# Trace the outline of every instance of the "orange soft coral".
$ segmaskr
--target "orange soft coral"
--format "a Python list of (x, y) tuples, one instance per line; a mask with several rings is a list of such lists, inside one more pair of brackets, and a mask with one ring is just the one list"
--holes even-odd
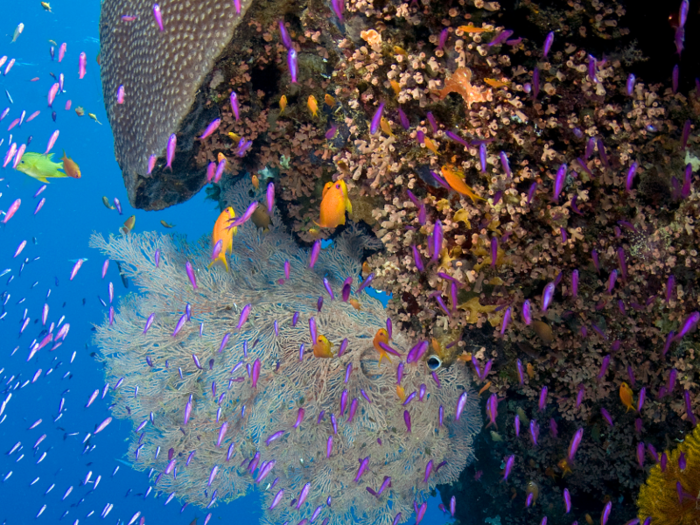
[(465, 67), (460, 67), (452, 74), (450, 78), (446, 80), (443, 89), (436, 91), (442, 101), (448, 94), (455, 92), (461, 95), (469, 108), (474, 103), (485, 102), (491, 98), (491, 90), (478, 87), (471, 83), (472, 71)]

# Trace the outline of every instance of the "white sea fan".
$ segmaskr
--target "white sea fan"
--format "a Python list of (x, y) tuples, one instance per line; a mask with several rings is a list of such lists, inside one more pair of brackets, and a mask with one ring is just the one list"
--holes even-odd
[[(386, 313), (379, 302), (363, 293), (354, 296), (361, 304), (361, 311), (340, 299), (343, 282), (347, 276), (359, 277), (361, 262), (357, 258), (371, 242), (350, 226), (328, 249), (322, 250), (314, 269), (309, 269), (309, 251), (298, 247), (284, 229), (275, 210), (270, 231), (264, 234), (249, 222), (238, 229), (230, 259), (230, 274), (220, 267), (207, 269), (210, 253), (209, 239), (190, 247), (178, 236), (147, 233), (108, 238), (94, 234), (90, 243), (116, 262), (140, 290), (122, 300), (112, 326), (107, 321), (97, 327), (96, 340), (111, 386), (124, 379), (114, 393), (113, 415), (143, 426), (130, 445), (129, 459), (138, 470), (154, 469), (153, 482), (158, 490), (205, 507), (246, 494), (267, 462), (275, 460), (273, 469), (260, 483), (266, 523), (299, 522), (321, 507), (316, 519), (335, 524), (354, 522), (387, 525), (400, 511), (405, 522), (437, 484), (454, 482), (472, 456), (472, 438), (482, 427), (477, 398), (471, 391), (460, 420), (454, 418), (458, 396), (470, 388), (465, 366), (457, 365), (437, 371), (439, 387), (424, 362), (405, 364), (407, 352), (415, 344), (395, 329), (390, 345), (403, 356), (379, 363), (373, 340), (378, 330), (386, 326)], [(335, 352), (344, 339), (348, 348), (341, 357), (315, 358), (308, 323), (313, 316), (319, 332), (333, 343)], [(229, 197), (239, 214), (248, 206), (253, 192), (249, 182), (242, 182)], [(423, 400), (418, 395), (404, 407), (397, 393), (397, 366), (404, 361), (402, 385), (407, 395), (425, 388)], [(175, 337), (172, 331), (189, 303), (192, 316)], [(290, 502), (298, 498), (305, 483), (311, 483), (307, 499), (298, 511)], [(261, 360), (261, 373), (255, 389), (249, 374), (256, 360)], [(197, 289), (193, 288), (184, 269), (188, 260), (196, 270)], [(242, 309), (251, 304), (248, 321), (236, 331)], [(354, 482), (362, 459), (369, 457), (368, 467), (358, 482)], [(279, 490), (285, 490), (281, 502), (274, 510), (267, 510)], [(377, 492), (388, 475), (392, 485), (376, 497), (367, 488)], [(185, 426), (184, 411), (191, 395), (194, 407)], [(291, 262), (290, 280), (284, 280), (284, 261)], [(151, 313), (156, 317), (146, 335), (142, 332)], [(300, 426), (293, 428), (301, 407), (305, 412)], [(341, 414), (341, 395), (347, 390), (346, 410)], [(408, 433), (403, 412), (409, 412), (412, 432)], [(219, 447), (217, 442), (224, 421), (228, 425)], [(351, 422), (348, 414), (354, 400), (358, 407)], [(427, 463), (434, 462), (428, 481), (424, 481)], [(329, 436), (333, 436), (331, 458), (326, 457)], [(334, 300), (324, 288), (324, 276), (332, 288)], [(267, 445), (268, 438), (280, 430), (285, 433)], [(439, 424), (440, 406), (444, 407), (444, 424)], [(317, 311), (318, 297), (323, 297), (322, 311)], [(156, 249), (161, 254), (158, 268), (155, 263)], [(337, 434), (330, 421), (336, 417)], [(299, 322), (291, 326), (296, 311)], [(225, 335), (228, 343), (219, 351)], [(217, 474), (209, 481), (214, 466)]]

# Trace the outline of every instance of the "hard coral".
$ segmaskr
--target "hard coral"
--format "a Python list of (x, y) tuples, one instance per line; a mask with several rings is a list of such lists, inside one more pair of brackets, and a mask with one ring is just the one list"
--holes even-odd
[[(203, 110), (195, 101), (197, 91), (217, 58), (231, 40), (235, 29), (253, 0), (241, 0), (241, 14), (237, 14), (232, 3), (218, 0), (165, 0), (160, 3), (164, 31), (160, 31), (153, 14), (153, 3), (149, 0), (107, 0), (102, 3), (100, 19), (101, 75), (104, 99), (115, 142), (114, 146), (116, 159), (122, 170), (130, 200), (137, 207), (158, 209), (186, 199), (201, 187), (202, 180), (192, 188), (191, 174), (180, 174), (182, 181), (159, 165), (154, 172), (154, 180), (145, 181), (150, 156), (164, 157), (168, 137), (179, 130), (191, 112), (199, 113)], [(178, 155), (192, 148), (193, 134), (201, 130), (187, 130), (179, 138)], [(124, 103), (118, 103), (116, 94), (120, 85), (125, 91)], [(136, 17), (133, 21), (122, 20), (123, 15)]]

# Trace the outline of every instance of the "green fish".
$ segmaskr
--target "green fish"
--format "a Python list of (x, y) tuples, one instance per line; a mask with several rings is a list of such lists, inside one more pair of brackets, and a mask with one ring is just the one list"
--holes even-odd
[(63, 162), (56, 163), (51, 160), (53, 153), (47, 155), (31, 152), (26, 152), (22, 157), (21, 161), (16, 169), (21, 172), (44, 183), (48, 183), (48, 178), (65, 178), (69, 176), (62, 171), (58, 171), (63, 169)]

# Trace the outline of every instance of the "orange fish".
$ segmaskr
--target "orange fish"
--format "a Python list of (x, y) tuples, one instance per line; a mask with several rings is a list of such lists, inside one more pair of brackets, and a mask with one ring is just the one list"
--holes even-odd
[(382, 130), (385, 134), (390, 136), (394, 136), (391, 128), (388, 121), (383, 117), (380, 120), (380, 126)]
[(503, 87), (507, 85), (507, 83), (495, 79), (489, 78), (485, 78), (484, 81), (487, 84), (495, 88), (498, 88)]
[(362, 309), (361, 304), (356, 299), (352, 298), (348, 301), (356, 310), (361, 311)]
[(347, 187), (343, 179), (336, 182), (329, 182), (324, 186), (320, 208), (320, 218), (316, 225), (327, 228), (335, 228), (339, 225), (345, 225), (345, 215), (346, 211), (352, 213), (352, 205), (348, 197)]
[(424, 143), (427, 149), (428, 149), (433, 152), (433, 153), (438, 154), (438, 145), (432, 140), (428, 137), (424, 137)]
[(402, 386), (398, 385), (396, 387), (396, 391), (397, 395), (401, 401), (403, 403), (406, 399), (405, 390)]
[(252, 184), (256, 191), (257, 190), (259, 189), (259, 180), (258, 178), (254, 173), (251, 178)]
[(313, 116), (316, 117), (318, 112), (318, 105), (317, 101), (313, 95), (310, 95), (307, 101), (307, 105)]
[(478, 394), (481, 395), (481, 394), (489, 389), (492, 383), (489, 381), (481, 388)]
[(477, 199), (486, 200), (475, 194), (471, 188), (451, 169), (447, 166), (442, 166), (441, 171), (443, 177), (452, 189), (461, 194), (468, 196), (475, 205), (477, 200)]
[(390, 83), (391, 86), (396, 96), (397, 96), (400, 94), (401, 90), (400, 84), (396, 81), (395, 80), (391, 80)]
[(336, 103), (336, 101), (334, 97), (329, 94), (325, 94), (324, 99), (325, 103), (330, 107), (334, 107)]
[(530, 379), (533, 379), (535, 372), (533, 367), (531, 363), (527, 363), (526, 367), (526, 371)]
[(373, 340), (373, 344), (375, 349), (379, 352), (380, 356), (378, 365), (380, 365), (382, 358), (386, 358), (390, 363), (391, 361), (388, 355), (385, 350), (381, 347), (379, 343), (381, 342), (387, 345), (389, 344), (389, 338), (388, 333), (385, 328), (380, 328), (377, 332)]
[(134, 214), (127, 219), (123, 225), (119, 230), (122, 235), (126, 236), (130, 234), (135, 225), (135, 221), (136, 219)]
[(313, 352), (315, 357), (320, 358), (330, 358), (334, 357), (332, 350), (332, 345), (326, 337), (322, 335), (318, 335), (316, 342), (313, 346)]
[(558, 467), (562, 470), (562, 478), (568, 473), (572, 473), (569, 463), (567, 459), (563, 459), (557, 463)]
[(81, 172), (79, 166), (72, 159), (68, 158), (64, 149), (64, 156), (59, 160), (63, 161), (63, 169), (68, 176), (78, 179), (81, 178)]
[(619, 395), (622, 402), (627, 408), (627, 412), (630, 409), (637, 411), (633, 405), (633, 391), (626, 382), (622, 382), (619, 389)]
[(475, 33), (490, 32), (491, 30), (483, 28), (479, 28), (470, 23), (471, 24), (467, 25), (459, 26), (458, 29), (468, 33)]
[(282, 95), (279, 102), (280, 110), (280, 114), (283, 112), (287, 105), (287, 99), (286, 95)]
[(220, 251), (216, 258), (208, 265), (210, 269), (217, 261), (223, 264), (227, 272), (229, 271), (228, 261), (226, 255), (232, 253), (232, 245), (233, 235), (237, 235), (237, 226), (231, 229), (227, 229), (231, 220), (236, 217), (233, 207), (227, 207), (220, 214), (215, 223), (212, 234), (212, 246), (215, 246), (218, 241), (222, 240), (222, 246)]

